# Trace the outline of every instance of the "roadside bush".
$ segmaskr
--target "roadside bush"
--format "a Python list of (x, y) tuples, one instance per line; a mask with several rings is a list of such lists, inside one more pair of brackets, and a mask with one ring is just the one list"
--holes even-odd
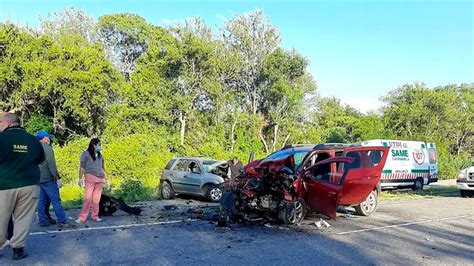
[(438, 151), (439, 173), (440, 174), (439, 179), (450, 179), (457, 178), (460, 169), (467, 168), (470, 164), (470, 154), (463, 152), (457, 156), (450, 153), (446, 151), (438, 145), (437, 147)]
[(71, 141), (66, 145), (62, 147), (58, 145), (53, 146), (55, 154), (58, 170), (60, 174), (63, 179), (63, 184), (76, 184), (77, 179), (79, 174), (79, 163), (80, 157), (83, 151), (87, 149), (89, 142), (89, 138), (80, 138)]

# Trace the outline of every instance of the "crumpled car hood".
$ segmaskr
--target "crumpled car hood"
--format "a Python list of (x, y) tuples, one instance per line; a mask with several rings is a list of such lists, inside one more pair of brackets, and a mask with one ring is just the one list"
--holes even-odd
[(268, 160), (264, 159), (253, 161), (243, 167), (243, 172), (246, 177), (255, 178), (259, 178), (266, 174), (275, 174), (283, 168), (288, 167), (291, 171), (295, 172), (295, 166), (293, 156), (290, 155), (284, 158)]

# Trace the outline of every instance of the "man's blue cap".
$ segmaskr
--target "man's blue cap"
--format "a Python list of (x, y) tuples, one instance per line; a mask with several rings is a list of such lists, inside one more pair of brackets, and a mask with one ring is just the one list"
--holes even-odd
[(51, 138), (50, 139), (54, 137), (55, 136), (48, 133), (48, 132), (44, 130), (41, 130), (37, 132), (37, 140), (40, 140), (44, 138), (45, 137)]

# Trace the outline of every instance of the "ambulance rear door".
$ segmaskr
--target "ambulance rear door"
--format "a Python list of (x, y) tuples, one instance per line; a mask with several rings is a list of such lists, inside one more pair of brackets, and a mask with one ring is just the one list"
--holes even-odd
[(429, 171), (430, 183), (437, 182), (438, 180), (438, 167), (437, 152), (436, 145), (433, 143), (427, 143), (428, 154), (429, 160)]

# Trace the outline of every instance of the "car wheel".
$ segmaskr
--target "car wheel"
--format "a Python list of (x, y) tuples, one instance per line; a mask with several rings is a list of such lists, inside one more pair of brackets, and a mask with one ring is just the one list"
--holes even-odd
[(206, 195), (207, 199), (208, 199), (212, 202), (219, 202), (221, 199), (223, 195), (223, 191), (222, 190), (219, 186), (214, 185), (210, 185), (208, 189)]
[(467, 198), (472, 196), (472, 195), (471, 191), (467, 190), (460, 190), (460, 193), (461, 197)]
[(424, 186), (423, 182), (424, 182), (422, 178), (417, 178), (415, 181), (415, 182), (412, 188), (413, 191), (418, 191), (423, 189), (423, 184)]
[(303, 199), (299, 199), (293, 204), (287, 204), (286, 208), (282, 209), (279, 216), (280, 216), (280, 220), (281, 220), (286, 224), (297, 224), (301, 222), (305, 218), (307, 211), (307, 207), (305, 202)]
[(162, 186), (161, 192), (162, 198), (166, 200), (174, 198), (175, 194), (175, 193), (169, 182), (165, 181)]
[(367, 197), (365, 201), (356, 206), (355, 207), (356, 213), (359, 215), (364, 216), (368, 216), (375, 212), (378, 206), (378, 196), (377, 191), (373, 190)]

